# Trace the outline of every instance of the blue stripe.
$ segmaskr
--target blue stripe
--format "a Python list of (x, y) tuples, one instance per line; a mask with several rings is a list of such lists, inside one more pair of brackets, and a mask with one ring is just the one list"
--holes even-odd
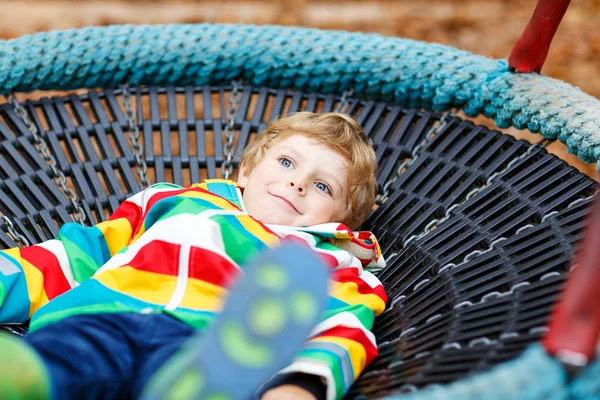
[[(157, 303), (151, 303), (140, 300), (128, 295), (109, 288), (93, 277), (82, 284), (57, 297), (37, 310), (32, 317), (31, 322), (32, 328), (38, 329), (37, 322), (40, 318), (49, 317), (55, 313), (64, 313), (70, 310), (81, 307), (98, 306), (96, 311), (100, 312), (103, 308), (106, 312), (111, 312), (116, 304), (120, 308), (130, 308), (133, 312), (145, 309), (162, 312), (165, 305)], [(215, 317), (216, 313), (209, 311), (195, 310), (184, 308), (179, 308), (171, 314), (178, 315), (178, 310), (189, 319), (211, 319)]]
[(76, 223), (66, 223), (60, 230), (59, 239), (66, 238), (92, 258), (99, 267), (111, 258), (109, 249), (102, 231), (95, 226), (88, 227), (84, 227)]
[(20, 264), (12, 256), (0, 251), (0, 255), (13, 264), (18, 270), (18, 272), (7, 275), (0, 273), (0, 322), (5, 323), (17, 323), (26, 322), (29, 318), (30, 303), (26, 281), (26, 277)]
[[(181, 194), (180, 195), (163, 198), (152, 205), (144, 220), (145, 229), (147, 230), (160, 219), (168, 218), (169, 216), (179, 214), (183, 212), (190, 214), (198, 214), (207, 210), (220, 210), (223, 208), (218, 206), (214, 203), (204, 198), (188, 197)], [(185, 207), (185, 211), (177, 210), (180, 204)]]
[[(343, 378), (344, 394), (347, 389), (354, 381), (354, 372), (350, 358), (349, 352), (343, 347), (337, 344), (329, 342), (317, 342), (311, 342), (306, 344), (307, 348), (302, 349), (299, 354), (300, 357), (304, 353), (308, 354), (311, 352), (323, 354), (335, 360), (339, 375)], [(338, 352), (330, 351), (325, 348), (328, 346), (332, 346), (339, 350)], [(340, 358), (340, 353), (344, 353), (345, 361)], [(347, 370), (343, 369), (346, 364)]]
[(98, 305), (102, 305), (110, 308), (110, 304), (117, 304), (139, 310), (149, 307), (155, 308), (158, 305), (136, 299), (132, 297), (109, 288), (104, 285), (96, 279), (93, 278), (86, 281), (80, 285), (57, 297), (37, 310), (32, 317), (32, 324), (39, 318), (53, 313), (64, 312), (67, 310), (83, 306)]
[(237, 206), (242, 209), (239, 197), (234, 185), (223, 182), (214, 182), (207, 180), (206, 182), (207, 188), (210, 192), (219, 196), (231, 202)]
[(339, 313), (341, 308), (346, 308), (350, 306), (351, 305), (347, 303), (330, 295), (329, 298), (324, 314), (324, 318), (321, 319), (324, 320)]

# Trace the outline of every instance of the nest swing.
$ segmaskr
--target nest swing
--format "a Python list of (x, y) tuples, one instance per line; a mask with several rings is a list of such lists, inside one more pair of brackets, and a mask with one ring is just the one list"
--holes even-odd
[[(0, 93), (103, 88), (19, 103), (14, 97), (0, 107), (0, 245), (4, 248), (36, 243), (55, 237), (61, 224), (74, 220), (93, 225), (106, 219), (124, 199), (149, 183), (168, 181), (182, 185), (226, 176), (250, 139), (276, 117), (296, 111), (343, 111), (356, 117), (374, 144), (379, 161), (380, 204), (363, 227), (377, 235), (389, 265), (379, 276), (389, 295), (388, 308), (374, 325), (380, 353), (347, 394), (347, 398), (378, 398), (389, 394), (411, 392), (436, 383), (429, 393), (446, 390), (438, 386), (472, 376), (517, 357), (546, 334), (548, 318), (566, 276), (596, 188), (595, 182), (544, 149), (549, 142), (558, 138), (587, 163), (600, 160), (599, 101), (562, 82), (539, 75), (515, 73), (504, 60), (493, 60), (444, 46), (375, 35), (296, 28), (201, 24), (156, 26), (112, 26), (43, 33), (0, 42)], [(461, 109), (468, 115), (486, 114), (502, 129), (510, 125), (543, 134), (539, 143), (530, 144), (455, 116), (453, 109)], [(6, 325), (1, 328), (23, 334), (25, 327)]]

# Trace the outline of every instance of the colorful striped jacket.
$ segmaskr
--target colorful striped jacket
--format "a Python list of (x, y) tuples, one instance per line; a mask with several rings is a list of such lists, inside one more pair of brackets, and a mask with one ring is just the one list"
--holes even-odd
[(60, 229), (58, 238), (24, 248), (0, 251), (0, 323), (30, 321), (30, 331), (75, 314), (108, 312), (168, 313), (199, 330), (204, 329), (215, 317), (221, 308), (226, 288), (248, 259), (267, 247), (273, 247), (285, 236), (303, 239), (324, 257), (331, 269), (330, 301), (323, 318), (293, 362), (283, 371), (315, 374), (327, 379), (327, 399), (340, 398), (377, 353), (374, 335), (370, 332), (376, 315), (383, 312), (387, 298), (381, 283), (365, 268), (369, 266), (381, 266), (384, 262), (377, 242), (371, 234), (363, 232), (356, 234), (340, 224), (327, 224), (302, 228), (262, 224), (244, 211), (240, 189), (231, 181), (210, 180), (185, 188), (171, 184), (157, 184), (127, 199), (108, 220), (91, 227), (68, 223)]

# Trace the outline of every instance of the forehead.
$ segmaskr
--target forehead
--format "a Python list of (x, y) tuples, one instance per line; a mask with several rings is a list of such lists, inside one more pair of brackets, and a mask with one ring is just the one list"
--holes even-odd
[(347, 168), (347, 161), (343, 156), (325, 144), (311, 138), (300, 135), (292, 135), (276, 143), (271, 149), (274, 150), (279, 150), (286, 149), (292, 151), (307, 161), (320, 161), (322, 164), (324, 160), (331, 161), (331, 165), (324, 165), (327, 167), (342, 167)]

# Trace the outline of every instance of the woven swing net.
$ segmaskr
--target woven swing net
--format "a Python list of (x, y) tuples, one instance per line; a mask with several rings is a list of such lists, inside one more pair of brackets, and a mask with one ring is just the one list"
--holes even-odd
[[(549, 313), (570, 268), (570, 262), (596, 188), (594, 181), (545, 151), (546, 142), (558, 139), (587, 163), (600, 160), (599, 101), (564, 83), (544, 76), (512, 74), (504, 61), (492, 60), (447, 47), (375, 35), (293, 28), (203, 24), (162, 26), (117, 26), (46, 33), (0, 42), (0, 87), (2, 92), (104, 88), (83, 93), (24, 102), (22, 106), (56, 162), (56, 169), (36, 144), (36, 137), (13, 103), (0, 104), (0, 211), (15, 227), (0, 219), (0, 242), (3, 248), (54, 238), (62, 224), (85, 214), (86, 225), (105, 220), (121, 201), (141, 188), (137, 169), (145, 163), (149, 182), (170, 181), (182, 185), (222, 176), (224, 130), (235, 131), (233, 154), (239, 157), (246, 143), (275, 117), (296, 111), (333, 111), (341, 104), (347, 113), (356, 117), (373, 141), (379, 161), (378, 181), (384, 200), (362, 227), (376, 233), (389, 264), (379, 275), (389, 295), (388, 308), (374, 325), (380, 354), (351, 389), (347, 398), (378, 398), (394, 392), (411, 392), (432, 384), (445, 384), (475, 374), (517, 357), (546, 332)], [(533, 145), (461, 119), (447, 111), (461, 108), (468, 116), (483, 114), (494, 119), (498, 127), (514, 126), (541, 133), (540, 143)], [(123, 104), (123, 89), (130, 93), (143, 152), (138, 160), (127, 131), (131, 125)], [(232, 79), (241, 79), (239, 106), (230, 126), (228, 118)], [(66, 193), (54, 169), (64, 173)], [(340, 94), (352, 88), (354, 95), (342, 100)], [(132, 87), (118, 89), (124, 81)]]

